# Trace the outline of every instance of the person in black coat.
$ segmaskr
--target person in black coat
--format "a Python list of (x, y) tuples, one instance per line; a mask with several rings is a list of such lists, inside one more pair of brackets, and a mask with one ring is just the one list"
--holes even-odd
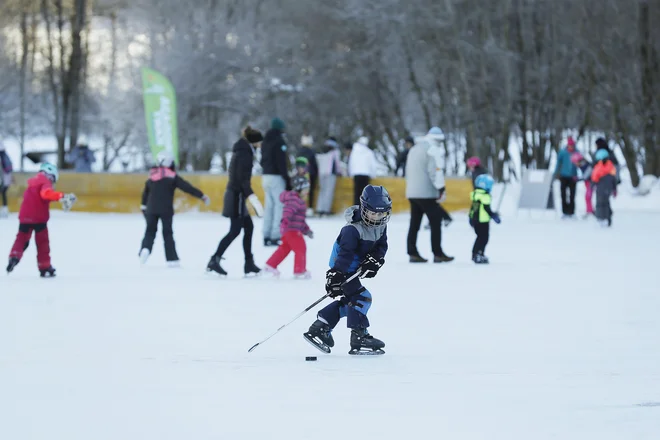
[(262, 185), (265, 196), (265, 208), (263, 230), (264, 246), (280, 246), (280, 224), (282, 217), (283, 205), (278, 198), (283, 191), (292, 189), (289, 174), (289, 165), (288, 148), (284, 137), (285, 125), (283, 121), (278, 118), (274, 118), (271, 123), (271, 129), (266, 132), (261, 149)]
[(319, 172), (317, 159), (316, 157), (316, 153), (313, 148), (313, 137), (304, 135), (301, 139), (301, 146), (298, 153), (298, 157), (305, 157), (308, 161), (307, 171), (309, 172), (310, 188), (308, 195), (308, 203), (307, 205), (310, 210), (313, 210), (315, 195)]
[(258, 217), (263, 216), (264, 209), (251, 187), (251, 179), (255, 149), (260, 147), (263, 139), (261, 132), (248, 126), (243, 130), (243, 137), (234, 144), (229, 169), (228, 183), (224, 197), (223, 216), (230, 219), (230, 230), (222, 239), (207, 266), (207, 271), (212, 271), (222, 275), (227, 275), (226, 271), (221, 267), (220, 262), (225, 252), (230, 245), (238, 236), (243, 229), (243, 247), (245, 256), (244, 273), (247, 275), (251, 273), (259, 273), (260, 269), (255, 265), (252, 253), (252, 238), (254, 226), (246, 205), (246, 201), (250, 202)]
[(396, 161), (396, 165), (395, 176), (398, 175), (399, 169), (403, 170), (402, 171), (402, 177), (405, 177), (405, 171), (407, 159), (408, 154), (410, 150), (415, 144), (414, 139), (412, 136), (405, 137), (404, 150), (397, 155)]
[(193, 196), (203, 200), (206, 205), (210, 204), (210, 199), (199, 190), (177, 174), (172, 156), (166, 152), (160, 152), (157, 158), (157, 165), (151, 168), (149, 178), (146, 182), (142, 195), (142, 202), (141, 209), (146, 219), (146, 229), (139, 255), (143, 265), (151, 254), (157, 230), (159, 219), (162, 225), (162, 232), (164, 241), (166, 260), (170, 266), (178, 266), (179, 259), (174, 242), (172, 225), (174, 212), (173, 201), (175, 192), (177, 188)]

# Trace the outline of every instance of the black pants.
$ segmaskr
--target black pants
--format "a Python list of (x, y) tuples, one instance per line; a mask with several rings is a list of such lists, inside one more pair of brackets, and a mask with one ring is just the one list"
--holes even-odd
[(473, 222), (473, 227), (477, 236), (473, 246), (472, 253), (473, 257), (478, 253), (483, 254), (488, 243), (489, 239), (489, 222), (483, 223)]
[(562, 210), (563, 214), (568, 215), (574, 215), (575, 211), (576, 180), (571, 177), (560, 177), (560, 183), (562, 206)]
[(420, 228), (423, 216), (426, 215), (429, 221), (431, 232), (431, 245), (434, 256), (439, 256), (444, 255), (441, 244), (442, 237), (441, 232), (441, 222), (444, 210), (439, 205), (435, 199), (409, 199), (411, 207), (411, 213), (410, 222), (407, 240), (407, 253), (411, 256), (418, 256), (419, 254), (416, 245), (418, 233)]
[(370, 182), (370, 177), (365, 175), (357, 175), (353, 177), (354, 183), (354, 205), (360, 205), (360, 197), (364, 189)]
[(235, 217), (231, 218), (230, 230), (220, 242), (214, 256), (220, 258), (231, 244), (238, 236), (242, 230), (244, 230), (243, 243), (243, 247), (246, 261), (253, 260), (251, 248), (254, 226), (250, 216), (244, 216), (240, 217)]
[(167, 215), (150, 214), (146, 213), (145, 217), (147, 225), (144, 237), (142, 243), (142, 249), (148, 249), (151, 253), (157, 232), (159, 219), (162, 225), (162, 233), (164, 242), (166, 259), (168, 261), (178, 261), (179, 259), (176, 250), (173, 235), (173, 229), (172, 225), (173, 221), (173, 215)]
[(2, 206), (6, 207), (8, 204), (7, 195), (8, 187), (4, 186), (0, 186), (0, 191), (2, 199)]
[(314, 204), (316, 191), (316, 187), (318, 179), (318, 177), (319, 176), (310, 174), (310, 186), (308, 198), (308, 208), (314, 208)]

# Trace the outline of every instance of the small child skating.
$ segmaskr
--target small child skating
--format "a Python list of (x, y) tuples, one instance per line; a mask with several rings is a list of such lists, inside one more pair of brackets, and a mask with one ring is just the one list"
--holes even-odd
[(27, 181), (27, 188), (24, 193), (19, 215), (19, 230), (9, 256), (9, 262), (6, 269), (8, 273), (12, 272), (21, 259), (28, 246), (33, 232), (35, 232), (35, 241), (37, 249), (37, 259), (38, 267), (41, 277), (55, 277), (55, 270), (51, 264), (48, 227), (50, 202), (61, 201), (64, 212), (70, 210), (76, 200), (75, 195), (58, 192), (53, 189), (53, 184), (57, 182), (59, 175), (57, 166), (47, 163), (42, 163), (38, 174)]
[(599, 223), (603, 227), (611, 227), (612, 223), (612, 211), (610, 203), (610, 196), (616, 197), (617, 191), (617, 169), (613, 162), (610, 160), (608, 151), (601, 149), (596, 152), (595, 156), (596, 164), (591, 175), (591, 180), (595, 186), (596, 198), (596, 204), (595, 215)]
[(591, 163), (587, 161), (581, 153), (576, 152), (571, 155), (571, 162), (576, 165), (580, 171), (581, 175), (580, 179), (585, 183), (585, 193), (586, 213), (585, 218), (594, 213), (592, 201), (593, 195), (593, 188), (591, 180), (591, 176), (593, 168)]
[(470, 193), (470, 199), (472, 203), (469, 213), (469, 220), (470, 224), (474, 229), (477, 236), (472, 251), (472, 261), (477, 264), (489, 264), (488, 258), (484, 255), (486, 246), (489, 240), (489, 224), (491, 219), (498, 224), (501, 222), (499, 215), (491, 210), (491, 192), (494, 182), (492, 177), (487, 174), (481, 174), (475, 180), (475, 190)]
[(173, 202), (175, 190), (179, 189), (202, 200), (208, 206), (210, 202), (209, 198), (176, 173), (173, 157), (168, 152), (160, 152), (157, 157), (157, 164), (150, 169), (150, 174), (143, 191), (141, 208), (146, 220), (146, 228), (139, 255), (142, 264), (146, 263), (152, 251), (159, 220), (162, 225), (162, 232), (164, 243), (166, 260), (169, 266), (176, 267), (179, 263), (179, 258), (176, 250), (172, 227), (174, 212)]
[(310, 188), (310, 181), (304, 176), (297, 176), (291, 179), (293, 190), (280, 193), (280, 200), (283, 204), (283, 217), (280, 225), (281, 243), (266, 263), (264, 271), (277, 277), (281, 274), (277, 268), (282, 261), (293, 251), (295, 255), (294, 268), (294, 279), (311, 279), (311, 274), (306, 268), (306, 245), (304, 235), (313, 239), (313, 234), (306, 222), (306, 205), (304, 199), (308, 196)]
[(309, 173), (309, 161), (306, 157), (302, 156), (298, 156), (295, 160), (295, 172), (294, 176), (300, 176), (305, 177), (308, 179), (310, 178)]
[(381, 186), (367, 185), (362, 192), (359, 205), (352, 206), (345, 211), (345, 217), (348, 223), (341, 230), (333, 246), (329, 264), (330, 268), (326, 273), (326, 291), (329, 297), (337, 299), (317, 313), (317, 319), (303, 335), (307, 341), (321, 351), (329, 354), (335, 343), (331, 333), (341, 318), (347, 317), (347, 325), (351, 330), (349, 355), (378, 355), (383, 354), (384, 343), (370, 335), (367, 330), (370, 324), (367, 315), (372, 302), (372, 295), (360, 282), (360, 278), (373, 278), (383, 265), (388, 246), (387, 239), (387, 224), (390, 218), (392, 207), (392, 201), (386, 189)]

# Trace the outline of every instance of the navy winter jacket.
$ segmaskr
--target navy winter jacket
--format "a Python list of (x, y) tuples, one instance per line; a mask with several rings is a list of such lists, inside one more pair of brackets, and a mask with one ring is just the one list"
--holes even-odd
[(345, 217), (348, 224), (342, 228), (333, 246), (329, 264), (331, 268), (344, 273), (354, 273), (365, 258), (368, 253), (377, 258), (384, 258), (388, 250), (387, 235), (387, 226), (369, 227), (363, 224), (361, 219), (359, 206), (352, 206), (345, 211)]

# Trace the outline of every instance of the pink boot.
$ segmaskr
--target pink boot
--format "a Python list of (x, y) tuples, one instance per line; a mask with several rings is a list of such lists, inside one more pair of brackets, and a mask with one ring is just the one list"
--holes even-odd
[(270, 266), (267, 264), (266, 264), (263, 269), (264, 272), (276, 278), (279, 278), (280, 274), (279, 270)]

